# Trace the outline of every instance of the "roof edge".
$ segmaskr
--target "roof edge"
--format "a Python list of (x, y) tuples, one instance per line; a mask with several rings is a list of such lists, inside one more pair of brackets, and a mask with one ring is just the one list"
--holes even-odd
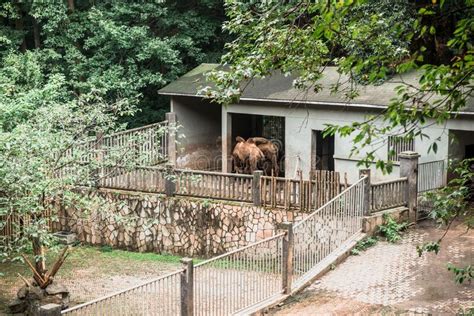
[[(294, 100), (272, 99), (264, 98), (266, 99), (254, 98), (249, 98), (243, 97), (239, 99), (242, 101), (267, 102), (290, 104), (297, 104), (320, 105), (325, 105), (343, 107), (361, 108), (372, 109), (386, 109), (387, 105), (374, 104), (370, 104), (354, 102), (341, 102), (319, 101), (310, 101)], [(160, 93), (159, 94), (163, 95), (187, 97), (203, 98), (205, 97), (195, 94), (173, 93), (168, 92)], [(461, 115), (474, 116), (474, 112), (466, 112), (460, 111), (458, 112), (452, 112), (452, 114)]]

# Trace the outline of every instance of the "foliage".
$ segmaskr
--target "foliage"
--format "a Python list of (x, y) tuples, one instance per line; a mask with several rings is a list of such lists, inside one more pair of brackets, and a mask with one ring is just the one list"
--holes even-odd
[[(432, 209), (429, 216), (436, 221), (441, 226), (445, 226), (445, 231), (441, 237), (435, 241), (431, 241), (417, 247), (418, 253), (420, 257), (424, 252), (433, 252), (437, 254), (440, 249), (442, 240), (446, 235), (454, 221), (463, 218), (468, 230), (474, 228), (474, 210), (468, 202), (473, 196), (474, 166), (474, 159), (466, 159), (460, 162), (455, 162), (451, 164), (451, 170), (455, 176), (446, 187), (434, 192), (427, 192), (423, 198), (432, 203)], [(474, 273), (470, 265), (463, 268), (459, 268), (449, 264), (447, 268), (455, 274), (455, 280), (460, 283), (466, 280), (471, 280)]]
[[(328, 124), (324, 132), (325, 136), (338, 134), (343, 137), (350, 137), (352, 141), (351, 155), (356, 156), (362, 165), (368, 167), (373, 161), (383, 172), (392, 172), (393, 162), (380, 159), (376, 151), (386, 145), (388, 136), (407, 141), (417, 138), (431, 142), (428, 151), (437, 151), (440, 137), (426, 135), (425, 128), (434, 124), (442, 125), (465, 108), (467, 99), (473, 95), (474, 53), (473, 45), (474, 29), (474, 2), (470, 0), (397, 1), (369, 0), (292, 1), (284, 2), (276, 1), (248, 2), (226, 0), (226, 12), (229, 18), (225, 27), (236, 39), (227, 45), (228, 52), (221, 59), (228, 67), (210, 72), (208, 76), (215, 86), (203, 87), (200, 93), (224, 105), (237, 101), (249, 80), (267, 76), (277, 71), (297, 77), (292, 83), (295, 87), (306, 91), (312, 89), (317, 92), (321, 89), (320, 80), (327, 66), (335, 66), (340, 74), (340, 81), (331, 88), (331, 92), (341, 94), (349, 101), (358, 96), (361, 85), (378, 84), (392, 77), (411, 72), (416, 72), (417, 83), (401, 82), (394, 92), (396, 96), (383, 111), (374, 115), (369, 115), (363, 120), (340, 126)], [(443, 218), (450, 218), (459, 211), (460, 206), (453, 209), (445, 208), (439, 215)], [(446, 207), (452, 204), (445, 195), (443, 199)], [(465, 221), (474, 222), (472, 214), (468, 214)], [(451, 192), (459, 204), (458, 193)], [(430, 249), (436, 251), (437, 247), (431, 244)]]
[(451, 264), (448, 264), (448, 270), (453, 272), (455, 276), (455, 281), (461, 284), (465, 281), (469, 281), (469, 282), (474, 279), (474, 270), (472, 266), (468, 265), (462, 268), (459, 268)]
[[(176, 0), (135, 2), (131, 1), (101, 1), (78, 0), (58, 1), (39, 1), (33, 0), (12, 2), (3, 0), (0, 4), (0, 59), (2, 64), (8, 64), (10, 59), (22, 59), (21, 55), (33, 50), (40, 61), (40, 69), (34, 69), (24, 72), (43, 77), (47, 80), (52, 76), (60, 74), (65, 78), (65, 97), (99, 90), (105, 101), (113, 103), (120, 99), (133, 98), (142, 112), (135, 116), (126, 118), (132, 126), (162, 121), (169, 105), (167, 100), (157, 94), (159, 88), (200, 63), (214, 61), (220, 56), (225, 38), (221, 31), (221, 24), (224, 17), (222, 0), (205, 0), (189, 2)], [(141, 95), (139, 99), (134, 97)]]
[(451, 180), (447, 186), (436, 191), (426, 193), (423, 198), (432, 203), (432, 209), (429, 216), (439, 224), (446, 227), (444, 234), (436, 241), (429, 242), (423, 245), (418, 247), (418, 252), (420, 257), (424, 251), (439, 253), (440, 244), (452, 224), (456, 219), (461, 218), (466, 219), (466, 224), (468, 229), (473, 228), (473, 211), (469, 204), (469, 201), (473, 194), (474, 167), (473, 169), (474, 159), (466, 159), (460, 162), (451, 164), (451, 169), (455, 177)]
[(401, 231), (405, 230), (408, 226), (408, 224), (406, 223), (397, 223), (397, 221), (393, 219), (393, 217), (388, 214), (384, 214), (383, 216), (384, 224), (380, 225), (378, 229), (378, 231), (382, 236), (386, 237), (387, 241), (394, 243), (400, 240), (401, 238)]
[[(375, 159), (378, 168), (388, 172), (392, 171), (393, 163), (376, 158), (376, 151), (385, 144), (387, 135), (398, 136), (409, 141), (415, 138), (428, 139), (423, 128), (433, 123), (441, 124), (452, 117), (466, 105), (466, 100), (473, 92), (474, 52), (472, 48), (474, 17), (474, 6), (471, 0), (419, 2), (413, 5), (411, 1), (372, 1), (368, 0), (315, 2), (309, 1), (288, 2), (270, 1), (251, 3), (229, 0), (225, 4), (229, 19), (224, 28), (237, 38), (226, 46), (229, 52), (223, 56), (222, 61), (228, 65), (228, 69), (212, 71), (208, 76), (216, 86), (201, 89), (202, 94), (221, 103), (228, 104), (238, 99), (248, 80), (267, 76), (276, 71), (296, 76), (293, 85), (298, 88), (319, 91), (322, 85), (317, 81), (322, 78), (325, 67), (331, 65), (336, 66), (341, 75), (340, 81), (330, 90), (343, 94), (349, 99), (356, 97), (361, 84), (378, 84), (394, 75), (414, 71), (418, 72), (418, 81), (416, 85), (404, 82), (395, 90), (397, 96), (380, 115), (368, 115), (366, 120), (342, 126), (328, 124), (324, 135), (339, 134), (344, 137), (351, 137), (353, 142), (352, 155), (363, 156), (361, 164), (369, 165)], [(436, 151), (438, 138), (432, 140), (431, 150)]]
[(357, 242), (355, 246), (351, 251), (351, 254), (354, 255), (358, 255), (363, 251), (373, 246), (378, 242), (378, 238), (374, 236), (370, 236), (365, 238), (364, 239)]
[[(474, 159), (466, 159), (459, 162), (455, 162), (451, 164), (451, 169), (455, 177), (451, 180), (447, 186), (437, 191), (427, 192), (424, 198), (432, 203), (433, 206), (429, 216), (440, 224), (444, 225), (448, 225), (455, 219), (460, 216), (466, 216), (472, 211), (469, 207), (469, 201), (473, 195), (473, 187), (472, 187), (474, 176)], [(469, 224), (468, 222), (468, 227), (473, 228)]]
[[(38, 260), (38, 249), (44, 247), (53, 247), (55, 243), (48, 226), (48, 222), (57, 220), (57, 215), (54, 211), (57, 203), (61, 202), (64, 206), (82, 208), (89, 214), (92, 210), (100, 212), (104, 203), (98, 198), (88, 198), (74, 187), (79, 184), (87, 188), (93, 188), (103, 175), (99, 171), (106, 167), (110, 168), (119, 164), (126, 168), (131, 168), (141, 163), (142, 157), (125, 147), (114, 149), (110, 154), (106, 154), (96, 146), (99, 140), (98, 135), (110, 133), (124, 128), (124, 124), (118, 123), (121, 117), (133, 115), (137, 111), (131, 99), (121, 99), (112, 103), (106, 101), (101, 93), (94, 90), (75, 97), (68, 97), (66, 78), (59, 74), (44, 77), (40, 52), (34, 51), (19, 55), (12, 55), (8, 66), (0, 70), (0, 163), (0, 229), (10, 222), (17, 233), (10, 238), (3, 236), (0, 245), (0, 259), (18, 259), (18, 255), (32, 249)], [(27, 76), (21, 75), (24, 70)]]

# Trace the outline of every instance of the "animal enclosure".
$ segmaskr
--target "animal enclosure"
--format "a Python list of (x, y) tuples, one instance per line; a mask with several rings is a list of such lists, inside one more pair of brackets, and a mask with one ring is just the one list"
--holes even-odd
[[(250, 138), (265, 138), (277, 147), (277, 154), (278, 174), (272, 174), (275, 176), (284, 176), (285, 164), (285, 118), (276, 116), (251, 115), (245, 114), (231, 114), (231, 146), (228, 150), (229, 155), (231, 154), (237, 143), (237, 136), (247, 140)], [(229, 172), (236, 172), (234, 166), (230, 167)]]

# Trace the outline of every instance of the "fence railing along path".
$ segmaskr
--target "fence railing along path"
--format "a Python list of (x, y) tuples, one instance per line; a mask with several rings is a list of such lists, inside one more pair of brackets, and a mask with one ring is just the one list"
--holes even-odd
[(97, 315), (116, 315), (120, 316), (137, 315), (181, 315), (181, 280), (184, 270), (181, 269), (171, 273), (118, 292), (81, 304), (75, 306), (62, 311), (61, 315), (82, 315), (86, 316)]
[(313, 277), (312, 270), (316, 268), (320, 262), (341, 246), (347, 240), (355, 234), (361, 231), (364, 212), (364, 190), (366, 183), (366, 178), (360, 178), (356, 183), (333, 198), (317, 210), (293, 226), (294, 251), (293, 260), (293, 271), (292, 288), (297, 289)]
[(446, 169), (444, 160), (438, 160), (440, 161), (435, 161), (423, 163), (418, 164), (418, 192), (420, 193), (432, 190), (438, 189), (446, 185), (446, 175), (445, 171)]
[(329, 201), (320, 208), (296, 224), (286, 223), (284, 231), (273, 236), (197, 264), (193, 265), (192, 260), (187, 260), (183, 269), (144, 284), (67, 309), (61, 314), (74, 315), (100, 315), (105, 313), (119, 315), (137, 314), (142, 315), (150, 314), (169, 315), (228, 315), (241, 312), (250, 307), (279, 298), (296, 290), (313, 277), (330, 256), (361, 230), (364, 204), (364, 187), (368, 178), (364, 177)]

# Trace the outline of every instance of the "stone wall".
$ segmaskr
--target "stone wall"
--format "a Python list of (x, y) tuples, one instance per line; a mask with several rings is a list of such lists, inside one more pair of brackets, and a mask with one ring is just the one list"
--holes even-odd
[(276, 231), (279, 224), (286, 221), (300, 220), (303, 215), (296, 212), (279, 209), (267, 209), (263, 207), (256, 207), (250, 204), (201, 199), (194, 199), (178, 197), (170, 198), (162, 195), (100, 189), (86, 193), (90, 196), (100, 195), (105, 211), (96, 211), (89, 214), (76, 209), (63, 207), (60, 212), (60, 229), (75, 232), (80, 240), (89, 244), (100, 245), (105, 245), (132, 250), (157, 252), (193, 256), (209, 256), (223, 253), (262, 239), (272, 236)]

